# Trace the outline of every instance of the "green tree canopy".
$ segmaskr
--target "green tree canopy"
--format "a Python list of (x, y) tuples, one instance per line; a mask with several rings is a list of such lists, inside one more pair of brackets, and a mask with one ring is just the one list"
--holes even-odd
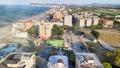
[(95, 36), (96, 39), (98, 39), (100, 35), (101, 34), (97, 31), (93, 30), (90, 32), (94, 35), (92, 36)]
[(112, 67), (109, 63), (105, 62), (101, 63), (103, 64), (104, 68), (112, 68)]
[(53, 24), (52, 35), (53, 36), (55, 37), (56, 35), (58, 37), (63, 36), (64, 32), (64, 30), (60, 27), (55, 24), (54, 26)]
[(119, 66), (120, 68), (120, 49), (116, 50), (115, 50), (111, 52), (106, 52), (104, 55), (103, 60), (112, 64), (116, 66)]
[(30, 36), (35, 36), (35, 26), (32, 27), (27, 31)]

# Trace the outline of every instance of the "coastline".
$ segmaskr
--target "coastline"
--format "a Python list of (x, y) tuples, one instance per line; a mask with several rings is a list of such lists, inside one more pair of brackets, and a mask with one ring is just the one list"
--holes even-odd
[(13, 40), (12, 35), (11, 28), (14, 23), (21, 21), (26, 21), (38, 18), (38, 16), (41, 16), (47, 12), (51, 11), (52, 9), (51, 7), (50, 9), (43, 12), (37, 14), (37, 15), (30, 17), (28, 17), (24, 19), (17, 20), (17, 21), (10, 24), (11, 25), (5, 25), (7, 26), (0, 27), (0, 43), (3, 43), (14, 42), (14, 38)]

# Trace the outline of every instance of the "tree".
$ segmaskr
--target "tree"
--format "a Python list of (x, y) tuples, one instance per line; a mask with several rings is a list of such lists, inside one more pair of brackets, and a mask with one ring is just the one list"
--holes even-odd
[(116, 29), (120, 30), (120, 22), (116, 20), (114, 22), (114, 26), (112, 26)]
[(75, 66), (75, 56), (76, 55), (73, 54), (69, 55), (69, 60), (73, 66), (74, 64)]
[(107, 52), (104, 54), (103, 61), (105, 61), (111, 63), (112, 65), (120, 67), (120, 49), (116, 50), (115, 50), (111, 52)]
[(104, 68), (112, 68), (112, 67), (109, 63), (105, 62), (101, 63), (103, 64)]
[(64, 50), (65, 54), (66, 55), (67, 55), (69, 60), (69, 64), (73, 66), (74, 68), (75, 66), (75, 55), (73, 51), (68, 50)]
[(36, 56), (36, 68), (39, 68), (41, 63), (41, 58), (38, 56)]
[(56, 25), (53, 25), (52, 33), (52, 37), (57, 38), (61, 38), (59, 37), (63, 36), (64, 32), (64, 30), (60, 27), (55, 24)]
[(35, 26), (32, 27), (27, 31), (29, 35), (29, 36), (34, 37), (35, 37), (36, 33), (35, 32)]
[(95, 36), (96, 39), (98, 39), (100, 35), (100, 33), (99, 32), (92, 29), (91, 34), (92, 32), (93, 36)]

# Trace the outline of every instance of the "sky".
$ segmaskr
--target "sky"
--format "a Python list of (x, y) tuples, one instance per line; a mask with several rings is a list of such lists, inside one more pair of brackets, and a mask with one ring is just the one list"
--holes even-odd
[(57, 4), (81, 4), (79, 5), (86, 4), (96, 3), (105, 4), (120, 4), (120, 0), (0, 0), (0, 4), (20, 4), (25, 5), (26, 3), (26, 5), (30, 3), (37, 3), (50, 4), (54, 4), (52, 3)]

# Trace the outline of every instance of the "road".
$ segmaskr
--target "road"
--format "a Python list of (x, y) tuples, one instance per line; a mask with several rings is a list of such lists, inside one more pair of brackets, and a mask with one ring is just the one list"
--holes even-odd
[(111, 46), (103, 41), (99, 39), (98, 42), (106, 49), (110, 51), (111, 51), (118, 49)]
[(83, 49), (83, 45), (81, 43), (79, 36), (75, 35), (70, 31), (68, 32), (69, 31), (65, 31), (64, 36), (64, 43), (70, 46), (68, 47), (75, 52), (73, 53), (85, 53), (87, 51)]

